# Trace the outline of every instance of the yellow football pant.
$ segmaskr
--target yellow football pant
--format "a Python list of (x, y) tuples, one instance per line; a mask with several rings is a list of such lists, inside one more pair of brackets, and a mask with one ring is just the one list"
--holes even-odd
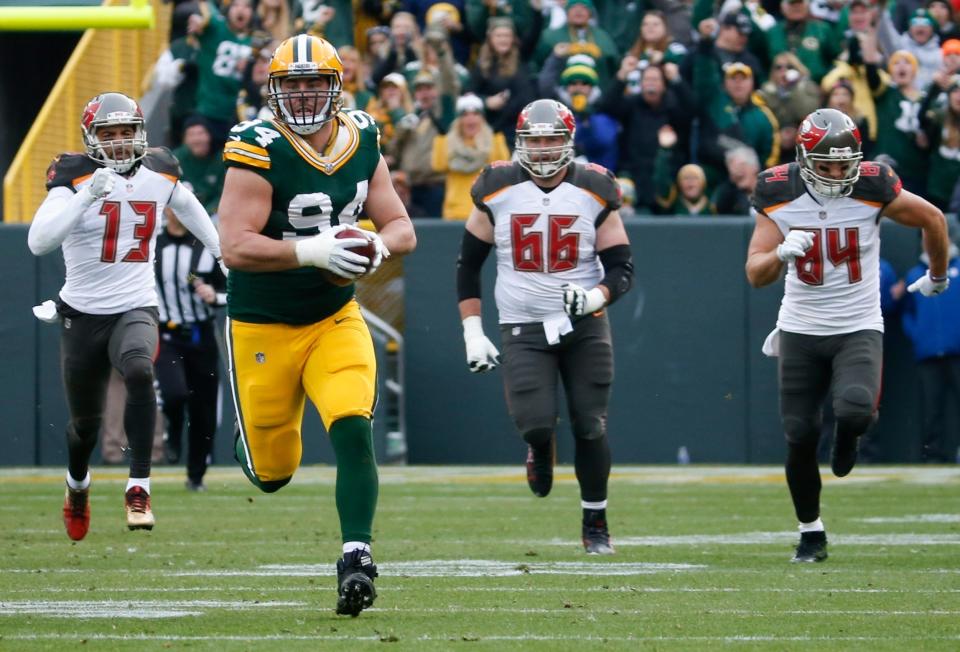
[(291, 477), (299, 465), (302, 453), (301, 428), (306, 395), (317, 408), (326, 429), (339, 419), (350, 416), (372, 417), (376, 399), (376, 361), (371, 336), (356, 301), (351, 300), (335, 314), (318, 323), (300, 326), (284, 324), (257, 324), (228, 320), (227, 327), (231, 385), (240, 428), (240, 435), (249, 471), (262, 481), (284, 480)]

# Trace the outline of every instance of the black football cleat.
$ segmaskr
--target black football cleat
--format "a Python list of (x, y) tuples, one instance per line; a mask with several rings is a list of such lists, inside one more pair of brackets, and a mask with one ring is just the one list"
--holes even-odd
[(596, 555), (611, 555), (615, 553), (614, 547), (613, 547), (605, 518), (584, 520), (582, 527), (582, 543), (587, 554)]
[(337, 614), (357, 617), (361, 611), (371, 606), (377, 596), (373, 581), (378, 575), (377, 568), (373, 561), (370, 553), (362, 550), (355, 550), (345, 554), (337, 563), (338, 591)]
[(852, 470), (857, 460), (860, 436), (844, 436), (838, 433), (834, 437), (833, 447), (831, 453), (831, 468), (835, 476), (840, 477), (846, 477)]
[(527, 481), (532, 492), (539, 497), (546, 497), (552, 489), (554, 456), (553, 447), (549, 446), (540, 451), (528, 445), (528, 452), (526, 462)]
[(815, 531), (801, 533), (801, 537), (791, 562), (798, 563), (805, 563), (820, 562), (828, 558), (826, 533), (822, 531)]

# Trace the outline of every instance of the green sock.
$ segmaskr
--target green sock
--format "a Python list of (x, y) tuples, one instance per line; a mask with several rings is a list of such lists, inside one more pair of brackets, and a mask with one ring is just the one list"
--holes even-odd
[(330, 429), (330, 438), (337, 462), (336, 503), (340, 519), (343, 541), (359, 541), (367, 543), (371, 542), (372, 526), (378, 495), (378, 476), (373, 445), (371, 421), (367, 418), (356, 416), (343, 418), (333, 423)]

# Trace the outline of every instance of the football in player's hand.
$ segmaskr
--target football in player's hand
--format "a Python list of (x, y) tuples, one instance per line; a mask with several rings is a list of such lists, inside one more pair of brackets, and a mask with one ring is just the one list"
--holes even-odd
[[(371, 267), (376, 255), (376, 246), (373, 241), (369, 239), (365, 232), (359, 229), (351, 227), (348, 227), (337, 232), (335, 237), (338, 239), (362, 239), (366, 241), (366, 244), (347, 248), (348, 251), (367, 257), (370, 262), (366, 266), (368, 270)], [(343, 287), (349, 285), (355, 281), (341, 276), (329, 271), (325, 272), (328, 281), (333, 284)]]

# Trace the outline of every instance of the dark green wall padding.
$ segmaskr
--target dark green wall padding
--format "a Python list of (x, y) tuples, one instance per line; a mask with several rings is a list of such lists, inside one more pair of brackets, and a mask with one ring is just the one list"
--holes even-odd
[[(627, 222), (635, 261), (635, 288), (610, 309), (616, 356), (609, 429), (614, 463), (675, 463), (679, 446), (686, 446), (694, 463), (780, 463), (785, 449), (779, 426), (775, 361), (761, 356), (760, 345), (775, 323), (783, 283), (759, 290), (750, 289), (742, 272), (753, 220), (740, 218), (638, 218)], [(405, 260), (405, 402), (410, 464), (521, 464), (526, 450), (506, 412), (499, 371), (473, 375), (466, 369), (455, 287), (455, 264), (464, 225), (433, 220), (417, 220), (418, 250)], [(55, 295), (63, 280), (63, 263), (59, 252), (36, 259), (26, 247), (26, 227), (5, 224), (0, 227), (0, 415), (0, 465), (62, 465), (65, 461), (63, 430), (67, 417), (59, 370), (59, 329), (34, 320), (30, 306)], [(910, 347), (897, 322), (888, 325), (881, 420), (872, 437), (872, 460), (884, 462), (913, 462), (919, 460), (918, 406)], [(884, 222), (883, 253), (901, 275), (915, 263), (919, 248), (918, 232)], [(313, 409), (309, 408), (304, 430), (304, 463), (331, 462), (332, 452)], [(484, 268), (484, 321), (487, 335), (498, 343), (494, 297), (494, 262), (492, 254)], [(232, 464), (232, 403), (228, 393), (224, 397), (224, 422), (217, 436), (215, 462)], [(558, 428), (559, 461), (571, 463), (573, 445), (564, 408)], [(376, 430), (378, 453), (383, 449), (381, 428)]]

